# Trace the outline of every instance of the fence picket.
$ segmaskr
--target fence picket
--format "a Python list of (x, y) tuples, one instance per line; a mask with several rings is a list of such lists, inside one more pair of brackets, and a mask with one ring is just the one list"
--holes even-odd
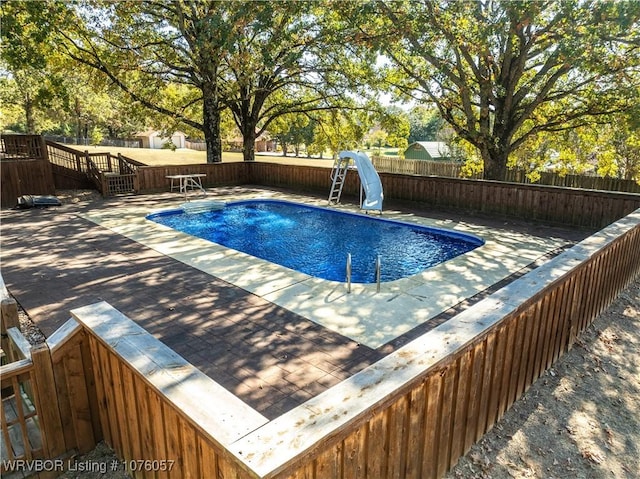
[(32, 348), (32, 353), (34, 385), (36, 390), (36, 405), (42, 426), (43, 435), (48, 457), (53, 458), (57, 457), (66, 451), (66, 446), (56, 388), (52, 361), (49, 349), (46, 344), (41, 344)]

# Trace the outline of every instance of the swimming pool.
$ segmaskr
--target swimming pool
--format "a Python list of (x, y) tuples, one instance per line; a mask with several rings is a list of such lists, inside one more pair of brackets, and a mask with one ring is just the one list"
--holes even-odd
[(380, 255), (382, 283), (410, 276), (481, 246), (485, 241), (475, 236), (448, 230), (415, 225), (403, 222), (279, 200), (244, 200), (227, 203), (222, 209), (187, 214), (183, 209), (168, 210), (148, 215), (148, 219), (180, 231), (319, 278), (342, 282), (346, 281), (346, 258), (349, 253), (352, 259), (352, 283), (374, 283), (376, 258)]

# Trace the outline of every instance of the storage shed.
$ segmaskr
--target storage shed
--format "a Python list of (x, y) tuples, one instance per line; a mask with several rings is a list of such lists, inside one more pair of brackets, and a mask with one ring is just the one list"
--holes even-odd
[(421, 141), (411, 143), (404, 152), (405, 159), (412, 160), (448, 161), (450, 161), (450, 151), (447, 145), (443, 142), (433, 141), (429, 142)]

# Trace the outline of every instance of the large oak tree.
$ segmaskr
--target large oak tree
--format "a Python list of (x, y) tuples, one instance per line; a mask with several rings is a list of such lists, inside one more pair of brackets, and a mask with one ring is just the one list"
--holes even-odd
[[(244, 160), (254, 160), (254, 140), (274, 119), (287, 114), (337, 108), (353, 108), (358, 98), (353, 94), (366, 76), (356, 65), (370, 66), (366, 51), (355, 52), (347, 31), (338, 31), (331, 10), (316, 2), (253, 2), (245, 1), (205, 2), (193, 0), (124, 0), (119, 2), (95, 1), (67, 4), (66, 15), (75, 17), (75, 22), (63, 22), (64, 27), (57, 30), (59, 45), (72, 58), (99, 71), (129, 95), (137, 103), (173, 119), (175, 124), (202, 131), (207, 144), (207, 162), (221, 162), (222, 146), (220, 132), (221, 111), (228, 108), (244, 138)], [(168, 98), (160, 94), (170, 83), (188, 86), (185, 94)]]
[[(592, 0), (524, 1), (477, 0), (473, 1), (429, 1), (425, 0), (387, 1), (371, 1), (365, 9), (357, 8), (352, 15), (361, 27), (363, 36), (388, 59), (390, 64), (388, 80), (394, 89), (421, 102), (433, 103), (458, 135), (476, 147), (483, 160), (485, 178), (504, 180), (509, 154), (536, 133), (576, 127), (596, 117), (628, 109), (638, 99), (636, 86), (640, 80), (640, 2), (604, 2)], [(545, 115), (537, 115), (542, 108)]]

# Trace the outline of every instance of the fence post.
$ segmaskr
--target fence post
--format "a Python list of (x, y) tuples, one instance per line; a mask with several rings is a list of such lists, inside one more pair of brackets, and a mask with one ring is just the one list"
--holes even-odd
[(44, 441), (44, 446), (48, 453), (47, 458), (55, 458), (66, 452), (65, 440), (60, 412), (57, 392), (51, 354), (46, 342), (33, 347), (31, 351), (31, 356), (34, 368), (33, 372), (34, 378), (34, 384), (37, 392), (36, 397), (37, 412), (41, 422), (41, 428)]
[(101, 192), (104, 197), (111, 196), (111, 193), (109, 189), (109, 184), (108, 179), (105, 173), (101, 171), (98, 173), (100, 174)]
[(7, 332), (10, 327), (17, 327), (19, 330), (19, 323), (17, 306), (17, 302), (12, 298), (4, 298), (0, 303), (0, 322), (1, 344), (2, 349), (7, 355), (9, 362), (13, 362), (15, 359), (13, 356), (13, 348), (11, 347)]
[(46, 160), (49, 160), (47, 146), (45, 138), (41, 135), (39, 136), (40, 142), (40, 147), (42, 152), (41, 157)]
[(133, 184), (133, 189), (135, 194), (139, 194), (138, 193), (140, 189), (140, 179), (139, 181), (140, 169), (138, 168), (134, 171)]

